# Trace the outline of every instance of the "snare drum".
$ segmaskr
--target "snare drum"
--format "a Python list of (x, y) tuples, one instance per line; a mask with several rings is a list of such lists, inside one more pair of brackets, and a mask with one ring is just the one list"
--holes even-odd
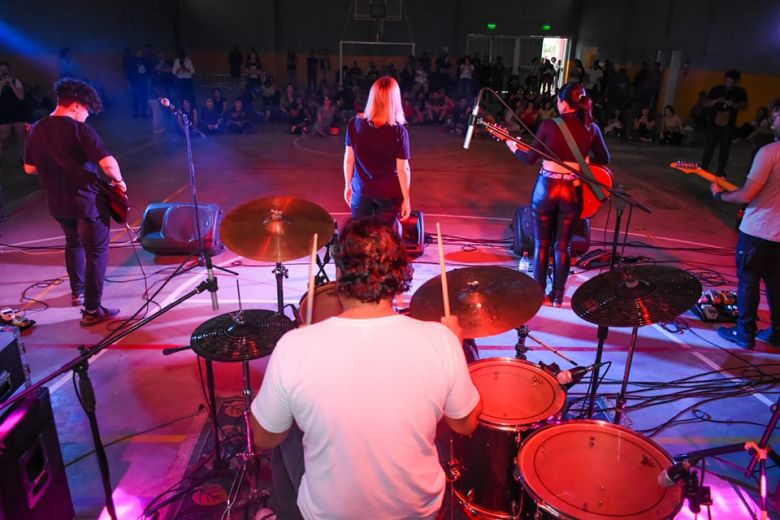
[(622, 519), (643, 520), (657, 520), (673, 518), (683, 504), (683, 487), (662, 488), (657, 481), (659, 474), (674, 463), (672, 458), (659, 446), (650, 440), (624, 427), (600, 421), (578, 420), (546, 427), (536, 431), (524, 441), (517, 457), (517, 463), (523, 488), (527, 493), (528, 504), (524, 504), (523, 510), (537, 519), (544, 518), (590, 520)]
[[(312, 316), (312, 323), (316, 323), (337, 315), (343, 311), (343, 307), (336, 291), (336, 282), (328, 282), (314, 288)], [(308, 304), (308, 291), (301, 299), (299, 303), (299, 317), (301, 321), (305, 321)]]
[(529, 362), (508, 358), (491, 358), (469, 364), (470, 375), (482, 398), (484, 408), (477, 429), (469, 436), (453, 435), (453, 454), (460, 470), (460, 477), (452, 483), (454, 492), (462, 507), (471, 514), (497, 519), (516, 518), (521, 504), (520, 488), (516, 478), (514, 460), (522, 438), (532, 430), (558, 417), (566, 401), (566, 395), (554, 376)]

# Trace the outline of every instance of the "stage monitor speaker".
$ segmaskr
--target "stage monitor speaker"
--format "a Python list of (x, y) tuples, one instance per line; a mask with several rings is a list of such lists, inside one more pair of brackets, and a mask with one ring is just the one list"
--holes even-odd
[[(151, 203), (145, 210), (141, 228), (141, 243), (143, 248), (157, 255), (185, 255), (198, 253), (198, 238), (194, 222), (194, 205), (185, 203)], [(224, 214), (217, 204), (198, 203), (198, 216), (200, 220), (200, 230), (203, 238), (205, 251), (210, 255), (214, 256), (222, 252), (224, 247), (219, 235), (219, 229)]]
[(18, 328), (11, 326), (0, 326), (0, 403), (13, 396), (21, 386), (30, 387), (29, 366), (26, 362), (25, 355), (25, 351)]
[[(529, 256), (533, 256), (535, 239), (533, 214), (530, 206), (525, 205), (518, 207), (514, 215), (512, 224), (513, 234), (513, 244), (512, 248), (514, 253), (520, 256), (527, 251)], [(573, 257), (578, 257), (586, 253), (590, 246), (590, 224), (589, 219), (584, 219), (579, 221), (574, 231), (574, 235), (571, 246), (571, 252)]]
[(399, 232), (408, 254), (414, 258), (421, 256), (424, 252), (425, 245), (424, 226), (424, 217), (422, 211), (413, 210), (408, 218), (403, 221), (398, 221), (400, 228)]
[(0, 520), (74, 520), (75, 512), (67, 480), (47, 387), (42, 387), (5, 411), (0, 419), (0, 502)]

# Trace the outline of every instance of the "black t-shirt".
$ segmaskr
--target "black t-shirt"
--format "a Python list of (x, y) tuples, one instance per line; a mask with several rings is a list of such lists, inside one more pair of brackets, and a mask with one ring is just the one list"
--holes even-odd
[[(3, 85), (0, 89), (0, 124), (8, 124), (22, 122), (25, 120), (25, 101), (18, 98), (10, 85)], [(22, 86), (18, 79), (12, 79), (18, 86)]]
[(354, 192), (381, 198), (390, 198), (402, 196), (396, 170), (396, 159), (410, 159), (410, 145), (407, 127), (400, 125), (393, 126), (386, 124), (380, 127), (375, 127), (365, 119), (360, 117), (354, 117), (349, 122), (346, 134), (345, 146), (352, 147), (355, 159), (354, 174), (352, 180), (352, 187)]
[(104, 158), (111, 155), (94, 129), (90, 126), (65, 116), (46, 116), (32, 126), (26, 140), (24, 162), (37, 168), (50, 213), (54, 218), (97, 218), (108, 214), (108, 199), (96, 184), (99, 168), (97, 163)]
[[(747, 93), (743, 88), (736, 85), (731, 89), (727, 89), (725, 85), (719, 85), (712, 88), (707, 97), (712, 100), (723, 98), (727, 101), (731, 100), (734, 104), (748, 101)], [(735, 127), (738, 110), (734, 106), (728, 107), (723, 103), (718, 102), (709, 108), (709, 121), (718, 126), (727, 126), (722, 124), (718, 117), (719, 112), (723, 113), (728, 112), (728, 126)]]

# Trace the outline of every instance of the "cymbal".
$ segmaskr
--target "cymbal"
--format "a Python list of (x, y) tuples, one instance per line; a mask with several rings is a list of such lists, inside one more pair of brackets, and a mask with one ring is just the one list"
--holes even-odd
[[(513, 269), (495, 266), (477, 266), (457, 269), (447, 272), (448, 289), (452, 314), (457, 316), (466, 338), (475, 338), (495, 335), (518, 327), (534, 316), (543, 303), (544, 294), (539, 286), (532, 278)], [(414, 294), (410, 303), (410, 316), (425, 321), (439, 321), (444, 314), (440, 276), (436, 276), (423, 284)]]
[(281, 262), (300, 258), (310, 254), (313, 233), (318, 233), (318, 250), (327, 243), (334, 233), (334, 220), (328, 212), (312, 202), (287, 196), (276, 196), (252, 200), (231, 210), (223, 219), (220, 229), (223, 241), (230, 250), (247, 258), (263, 261)]
[(239, 318), (239, 312), (223, 314), (210, 319), (199, 326), (193, 333), (191, 339), (191, 348), (200, 356), (211, 361), (228, 362), (245, 361), (259, 358), (270, 354), (283, 334), (296, 327), (295, 322), (286, 316), (269, 310), (244, 310), (243, 315), (243, 320)]
[(577, 289), (572, 298), (572, 308), (577, 315), (586, 321), (604, 326), (631, 327), (670, 321), (695, 304), (702, 292), (702, 286), (698, 279), (686, 271), (666, 266), (649, 265), (623, 268), (603, 273), (589, 280)]

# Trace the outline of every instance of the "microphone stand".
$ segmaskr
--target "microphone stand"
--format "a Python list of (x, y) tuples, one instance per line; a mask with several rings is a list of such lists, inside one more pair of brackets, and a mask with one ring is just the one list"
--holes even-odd
[(105, 495), (106, 510), (111, 520), (118, 520), (113, 500), (109, 466), (106, 451), (101, 439), (96, 413), (96, 403), (94, 387), (88, 374), (89, 360), (107, 347), (116, 343), (168, 311), (194, 296), (210, 289), (211, 283), (206, 280), (184, 295), (156, 312), (121, 331), (110, 335), (97, 344), (90, 347), (80, 346), (78, 356), (32, 385), (23, 392), (8, 400), (0, 403), (0, 410), (12, 406), (56, 378), (70, 371), (79, 376), (79, 391), (77, 395), (88, 419), (100, 471), (102, 484)]

